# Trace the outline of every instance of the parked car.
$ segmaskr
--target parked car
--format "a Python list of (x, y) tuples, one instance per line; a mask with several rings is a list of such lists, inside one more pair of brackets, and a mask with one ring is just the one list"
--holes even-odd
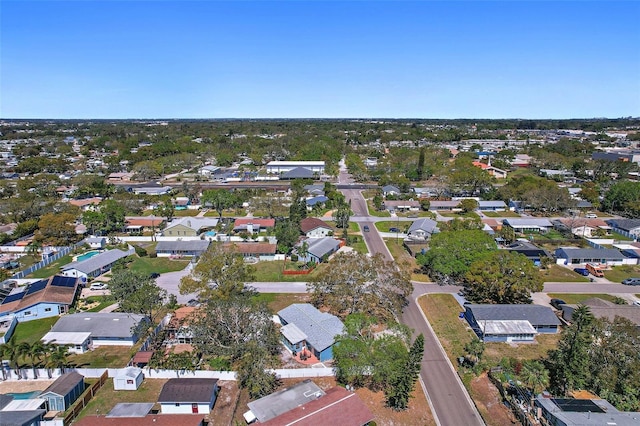
[(161, 276), (160, 275), (160, 274), (156, 272), (154, 272), (150, 274), (150, 278), (155, 279)]
[(584, 276), (588, 276), (589, 274), (589, 273), (588, 269), (584, 268), (574, 268), (573, 271), (579, 274)]
[(91, 290), (104, 290), (108, 288), (107, 284), (98, 282), (99, 283), (92, 283), (89, 288)]
[(555, 309), (560, 310), (562, 305), (566, 304), (565, 300), (554, 298), (552, 299), (551, 299), (550, 303)]
[(369, 230), (369, 226), (365, 225), (363, 228), (364, 233), (365, 232), (369, 232), (370, 228)]
[(395, 227), (390, 227), (389, 230), (389, 232), (394, 232), (398, 233), (401, 232), (399, 228)]
[(590, 219), (594, 219), (598, 218), (597, 214), (593, 213), (587, 213), (585, 216), (585, 218)]
[(591, 264), (587, 264), (586, 267), (586, 268), (589, 272), (591, 274), (596, 277), (604, 277), (604, 274), (602, 270), (595, 266)]
[(626, 285), (630, 285), (634, 286), (636, 285), (640, 285), (640, 278), (628, 278), (624, 280), (623, 279), (622, 284)]

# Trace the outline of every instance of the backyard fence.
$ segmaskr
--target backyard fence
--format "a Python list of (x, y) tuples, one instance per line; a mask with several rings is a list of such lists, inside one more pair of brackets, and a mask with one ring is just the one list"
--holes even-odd
[(76, 402), (69, 413), (64, 417), (64, 426), (69, 425), (76, 417), (86, 406), (94, 396), (99, 389), (103, 386), (109, 376), (108, 371), (104, 371), (97, 382), (90, 386), (80, 397)]
[(71, 246), (60, 247), (54, 255), (48, 256), (37, 263), (24, 270), (18, 272), (11, 277), (15, 279), (20, 279), (40, 269), (45, 267), (71, 252), (78, 247), (82, 246), (84, 244), (84, 240), (81, 241)]

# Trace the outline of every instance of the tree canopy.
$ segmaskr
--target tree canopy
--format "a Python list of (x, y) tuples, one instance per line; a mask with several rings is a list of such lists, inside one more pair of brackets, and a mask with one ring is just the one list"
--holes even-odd
[(126, 269), (118, 269), (113, 272), (111, 280), (109, 282), (109, 288), (111, 295), (119, 304), (122, 311), (127, 312), (144, 314), (152, 320), (166, 300), (167, 293), (155, 283), (155, 280), (145, 273)]

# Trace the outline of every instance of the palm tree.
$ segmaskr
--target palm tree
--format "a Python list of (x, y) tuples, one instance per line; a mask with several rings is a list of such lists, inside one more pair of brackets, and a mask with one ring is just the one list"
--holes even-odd
[(521, 377), (524, 382), (531, 391), (531, 407), (533, 407), (535, 395), (549, 385), (549, 372), (540, 361), (528, 361), (523, 364), (523, 369), (521, 373)]
[(61, 373), (64, 373), (64, 368), (69, 365), (68, 355), (69, 357), (68, 347), (64, 345), (53, 345), (53, 349), (50, 353), (50, 357), (46, 366), (48, 369), (55, 368), (59, 368)]
[(11, 338), (7, 343), (0, 345), (0, 351), (3, 359), (5, 358), (9, 360), (9, 364), (10, 368), (14, 368), (19, 380), (22, 378), (20, 367), (18, 362), (20, 354), (19, 344), (16, 343), (15, 338)]
[(474, 359), (474, 363), (478, 363), (480, 360), (485, 349), (484, 342), (479, 339), (474, 338), (474, 339), (470, 341), (464, 346), (464, 350)]
[(44, 356), (47, 349), (45, 344), (41, 341), (37, 341), (32, 343), (29, 350), (28, 355), (31, 360), (33, 370), (33, 374), (34, 378), (38, 378), (37, 373), (37, 367), (41, 365), (43, 356)]
[(35, 259), (39, 254), (42, 249), (42, 243), (39, 241), (33, 240), (27, 247), (26, 253), (31, 256)]

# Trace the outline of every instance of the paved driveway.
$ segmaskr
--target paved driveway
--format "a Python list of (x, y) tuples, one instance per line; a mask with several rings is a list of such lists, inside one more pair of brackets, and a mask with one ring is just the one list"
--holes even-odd
[(191, 299), (195, 299), (198, 293), (194, 293), (185, 295), (181, 295), (178, 288), (181, 278), (189, 274), (194, 264), (190, 263), (182, 271), (170, 272), (162, 274), (156, 280), (157, 285), (167, 291), (167, 293), (176, 295), (178, 303), (185, 304)]

